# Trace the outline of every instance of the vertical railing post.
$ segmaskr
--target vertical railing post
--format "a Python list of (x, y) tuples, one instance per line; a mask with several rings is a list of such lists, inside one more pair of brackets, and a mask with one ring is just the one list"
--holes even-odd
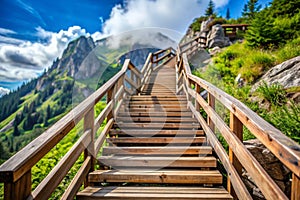
[[(84, 159), (85, 159), (89, 156), (91, 156), (91, 165), (90, 172), (94, 171), (94, 166), (96, 155), (99, 152), (94, 152), (94, 141), (95, 137), (94, 124), (95, 119), (94, 114), (94, 107), (93, 105), (84, 117), (84, 132), (89, 131), (90, 129), (90, 133), (91, 141), (87, 148), (85, 149), (84, 154)], [(88, 179), (87, 176), (84, 182), (84, 187), (87, 187), (88, 185)]]
[(300, 178), (296, 175), (293, 172), (292, 179), (292, 183), (291, 196), (291, 200), (299, 200), (300, 198)]
[[(241, 121), (231, 112), (230, 113), (230, 128), (232, 132), (236, 135), (239, 140), (243, 141), (243, 125)], [(239, 175), (241, 176), (242, 172), (242, 166), (241, 164), (233, 152), (231, 148), (229, 148), (229, 159), (232, 164), (236, 170)], [(238, 199), (236, 194), (232, 186), (231, 181), (229, 176), (228, 175), (227, 184), (227, 189), (230, 194), (235, 198), (233, 199)]]
[[(107, 104), (111, 101), (113, 100), (113, 93), (114, 87), (113, 87), (109, 89), (107, 93)], [(108, 121), (113, 118), (113, 111), (110, 111), (107, 116), (107, 121)], [(115, 102), (111, 103), (114, 104), (114, 103)]]
[(28, 172), (23, 175), (20, 179), (15, 182), (11, 183), (5, 183), (4, 186), (4, 199), (7, 200), (21, 200), (26, 199), (30, 196), (31, 192), (32, 185), (31, 174), (31, 170), (28, 171)]
[[(200, 109), (200, 105), (197, 100), (197, 96), (195, 96), (195, 107), (196, 111), (199, 111)], [(195, 88), (196, 94), (200, 94), (201, 88), (199, 84), (195, 83)]]
[[(211, 108), (215, 109), (215, 97), (211, 94), (208, 92), (208, 103)], [(207, 121), (208, 125), (213, 132), (215, 132), (215, 126), (211, 118), (208, 116)]]

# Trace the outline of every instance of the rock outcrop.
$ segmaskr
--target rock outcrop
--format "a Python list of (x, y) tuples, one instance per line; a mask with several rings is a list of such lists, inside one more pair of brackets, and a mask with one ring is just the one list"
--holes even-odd
[(212, 26), (212, 28), (208, 34), (207, 37), (207, 47), (210, 48), (218, 47), (222, 48), (231, 45), (231, 43), (228, 37), (225, 37), (225, 35), (222, 26), (219, 24), (215, 24), (217, 25)]
[(268, 83), (267, 84), (267, 85), (271, 85), (277, 83), (281, 85), (285, 88), (300, 86), (300, 56), (299, 56), (292, 59), (286, 61), (270, 69), (252, 88), (252, 91), (254, 91), (264, 82)]
[[(282, 190), (283, 191), (284, 191), (287, 196), (290, 196), (291, 185), (290, 183), (289, 176), (291, 172), (257, 139), (253, 139), (255, 140), (249, 140), (244, 142), (247, 148), (262, 166), (266, 171)], [(242, 177), (243, 180), (250, 193), (253, 197), (253, 199), (260, 200), (261, 200), (265, 199), (263, 195), (252, 179), (248, 174), (248, 173), (244, 171)]]

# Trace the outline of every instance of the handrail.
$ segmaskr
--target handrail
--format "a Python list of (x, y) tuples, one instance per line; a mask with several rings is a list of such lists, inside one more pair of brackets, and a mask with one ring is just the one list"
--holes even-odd
[[(263, 193), (267, 199), (288, 199), (285, 195), (245, 147), (242, 142), (242, 127), (245, 126), (258, 139), (288, 168), (293, 172), (293, 184), (299, 187), (300, 167), (300, 146), (264, 120), (242, 103), (205, 80), (195, 76), (191, 73), (186, 52), (181, 55), (177, 55), (177, 69), (179, 78), (177, 83), (179, 88), (178, 93), (186, 93), (187, 97), (195, 99), (195, 106), (190, 102), (189, 106), (194, 112), (195, 116), (201, 124), (206, 130), (210, 143), (217, 144), (213, 134), (215, 126), (218, 129), (227, 142), (230, 148), (229, 153), (231, 156), (227, 159), (222, 151), (216, 151), (223, 163), (228, 163), (229, 160), (235, 168), (240, 168), (237, 173), (241, 173), (241, 168), (237, 166), (242, 164)], [(214, 110), (215, 100), (217, 100), (230, 111), (230, 128)], [(229, 189), (232, 185), (240, 199), (245, 199), (245, 193), (241, 195), (241, 186), (237, 178), (232, 176), (232, 171), (231, 166), (225, 166), (231, 180), (228, 185)], [(198, 105), (200, 105), (208, 115), (208, 124), (204, 122), (199, 113)], [(207, 91), (208, 95), (208, 103), (200, 96), (200, 88)], [(293, 194), (298, 191), (292, 191)], [(217, 146), (218, 150), (221, 147)]]
[[(101, 87), (52, 126), (8, 160), (0, 166), (0, 182), (4, 182), (6, 190), (4, 195), (5, 199), (31, 199), (48, 198), (64, 177), (83, 151), (85, 155), (85, 161), (71, 183), (72, 187), (68, 188), (62, 198), (73, 198), (76, 192), (80, 187), (87, 176), (88, 172), (94, 170), (94, 160), (105, 139), (106, 136), (114, 121), (112, 113), (116, 113), (119, 107), (114, 105), (121, 104), (125, 91), (129, 91), (138, 93), (142, 85), (141, 80), (147, 78), (148, 75), (141, 73), (127, 58), (121, 70)], [(31, 168), (41, 159), (79, 123), (84, 118), (84, 133), (80, 138), (67, 153), (56, 166), (38, 186), (32, 193), (31, 190)], [(94, 106), (107, 94), (107, 105), (98, 117), (94, 115)], [(99, 137), (95, 139), (95, 134), (106, 117), (108, 122)], [(129, 70), (130, 78), (126, 75)], [(130, 83), (129, 87), (125, 82)]]

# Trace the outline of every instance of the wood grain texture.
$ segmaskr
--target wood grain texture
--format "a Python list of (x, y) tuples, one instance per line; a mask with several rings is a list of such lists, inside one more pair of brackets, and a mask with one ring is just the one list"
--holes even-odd
[(227, 172), (233, 186), (239, 199), (244, 200), (251, 200), (252, 198), (238, 173), (235, 168), (229, 160), (229, 158), (226, 151), (214, 133), (210, 128), (207, 123), (197, 110), (191, 105), (190, 106), (190, 107), (194, 114), (197, 119), (202, 126), (206, 134), (207, 138), (210, 144), (211, 145), (221, 161)]

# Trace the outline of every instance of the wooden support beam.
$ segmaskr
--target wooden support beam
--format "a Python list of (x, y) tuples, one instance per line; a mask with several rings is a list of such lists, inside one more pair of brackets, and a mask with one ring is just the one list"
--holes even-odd
[(291, 200), (299, 200), (300, 198), (300, 178), (296, 175), (293, 172), (292, 179), (292, 183), (291, 196)]
[(13, 183), (5, 183), (4, 186), (4, 199), (7, 200), (21, 200), (26, 199), (30, 196), (31, 192), (31, 183), (32, 185), (31, 176), (31, 170), (28, 171), (28, 172), (23, 175), (20, 179)]
[[(208, 93), (208, 104), (214, 111), (215, 109), (215, 97), (210, 93)], [(212, 131), (215, 132), (215, 126), (211, 118), (211, 116), (210, 118), (208, 114), (207, 122)]]
[[(94, 108), (93, 106), (84, 117), (84, 132), (91, 130), (90, 131), (91, 142), (90, 143), (84, 151), (84, 159), (85, 159), (90, 156), (92, 157), (91, 161), (91, 165), (90, 172), (93, 171), (94, 171), (94, 167), (95, 159), (96, 155), (94, 151), (94, 144), (95, 132), (94, 128), (95, 123)], [(86, 179), (84, 182), (84, 186), (87, 187), (88, 185), (88, 177), (86, 177)]]
[[(232, 113), (230, 113), (230, 128), (232, 132), (236, 135), (239, 140), (243, 142), (243, 125), (239, 119)], [(229, 147), (229, 159), (232, 164), (236, 170), (239, 176), (241, 176), (242, 172), (242, 166), (241, 164), (232, 150), (233, 149)], [(234, 198), (234, 199), (238, 199), (236, 193), (232, 187), (232, 182), (231, 184), (230, 176), (228, 176), (227, 183), (227, 189), (229, 192)]]

